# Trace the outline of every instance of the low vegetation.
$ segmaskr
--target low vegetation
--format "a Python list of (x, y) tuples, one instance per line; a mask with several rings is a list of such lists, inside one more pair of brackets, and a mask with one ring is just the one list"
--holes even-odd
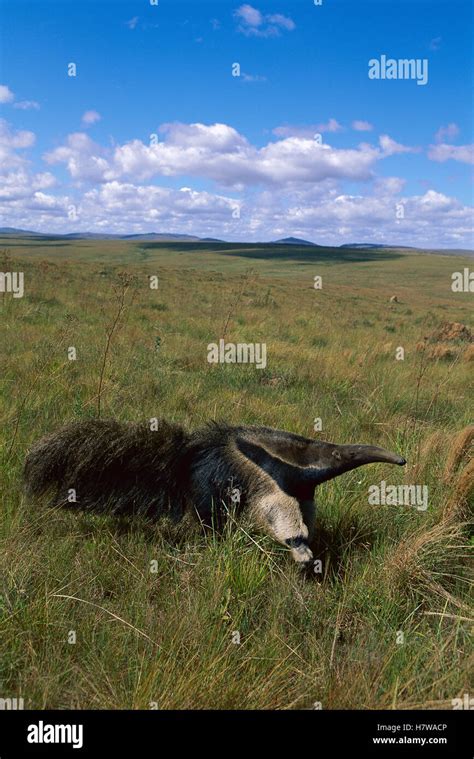
[[(473, 479), (469, 400), (473, 352), (469, 321), (470, 294), (450, 291), (451, 273), (470, 264), (465, 258), (386, 251), (338, 251), (279, 246), (278, 251), (254, 246), (137, 244), (120, 242), (39, 242), (18, 240), (6, 242), (1, 270), (24, 271), (25, 296), (0, 295), (2, 317), (0, 577), (0, 697), (24, 697), (26, 708), (235, 708), (239, 709), (452, 708), (451, 700), (467, 692), (472, 615), (469, 598), (469, 509)], [(352, 472), (318, 488), (318, 533), (313, 548), (324, 569), (319, 579), (303, 580), (285, 550), (243, 524), (228, 524), (223, 535), (204, 536), (197, 527), (150, 524), (55, 510), (29, 502), (22, 494), (21, 473), (26, 450), (36, 438), (70, 420), (97, 416), (139, 421), (161, 416), (193, 427), (212, 419), (272, 426), (337, 442), (374, 443), (402, 453), (409, 461), (404, 470), (377, 464)], [(267, 367), (207, 363), (207, 345), (224, 336), (227, 341), (267, 344)], [(368, 504), (368, 487), (385, 479), (388, 483), (427, 485), (429, 508)], [(159, 276), (159, 289), (151, 289), (149, 276)], [(314, 289), (314, 276), (322, 276), (322, 289)], [(315, 419), (321, 419), (322, 430), (315, 432)]]

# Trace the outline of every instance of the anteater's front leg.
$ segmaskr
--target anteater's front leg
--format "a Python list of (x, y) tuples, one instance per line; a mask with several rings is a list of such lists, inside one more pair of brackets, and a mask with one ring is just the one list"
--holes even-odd
[(301, 567), (306, 568), (313, 564), (313, 555), (308, 545), (309, 531), (302, 514), (300, 504), (297, 499), (290, 496), (276, 486), (271, 492), (254, 496), (249, 502), (250, 512), (256, 524), (264, 531), (277, 541), (290, 548), (292, 556)]

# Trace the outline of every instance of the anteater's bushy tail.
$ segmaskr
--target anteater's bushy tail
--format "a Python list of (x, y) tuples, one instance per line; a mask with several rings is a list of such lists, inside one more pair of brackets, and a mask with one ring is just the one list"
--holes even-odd
[(39, 440), (31, 449), (26, 459), (24, 473), (27, 493), (32, 496), (51, 495), (55, 505), (121, 514), (139, 514), (152, 517), (167, 514), (175, 518), (181, 517), (185, 509), (189, 489), (187, 451), (189, 436), (181, 427), (162, 421), (154, 431), (147, 424), (129, 424), (108, 420), (91, 420), (71, 424)]

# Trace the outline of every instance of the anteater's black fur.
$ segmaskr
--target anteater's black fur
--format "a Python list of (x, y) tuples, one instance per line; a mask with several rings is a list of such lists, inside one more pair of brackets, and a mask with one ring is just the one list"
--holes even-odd
[[(69, 425), (37, 442), (27, 456), (24, 473), (27, 493), (36, 497), (47, 493), (52, 495), (54, 505), (106, 512), (118, 515), (137, 514), (153, 518), (166, 514), (179, 520), (188, 508), (196, 508), (202, 519), (206, 521), (213, 503), (228, 502), (231, 490), (236, 487), (235, 466), (228, 456), (229, 428), (224, 425), (213, 424), (195, 433), (189, 433), (179, 426), (161, 420), (156, 430), (151, 430), (149, 424), (128, 424), (110, 420), (90, 420)], [(70, 489), (75, 490), (77, 501), (71, 503), (68, 497)]]

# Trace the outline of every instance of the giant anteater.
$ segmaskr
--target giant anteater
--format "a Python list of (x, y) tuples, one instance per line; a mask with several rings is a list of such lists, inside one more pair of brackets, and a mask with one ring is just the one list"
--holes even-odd
[(218, 525), (232, 504), (237, 514), (245, 509), (254, 523), (279, 542), (288, 546), (295, 560), (304, 567), (311, 564), (313, 556), (307, 542), (311, 540), (315, 518), (314, 491), (316, 486), (354, 468), (373, 462), (384, 462), (401, 465), (407, 463), (399, 455), (375, 446), (363, 445), (336, 445), (269, 428), (212, 423), (191, 433), (176, 425), (163, 421), (156, 425), (120, 423), (112, 420), (92, 420), (71, 424), (39, 440), (29, 452), (25, 465), (26, 491), (31, 495), (54, 494), (54, 504), (117, 514), (140, 514), (151, 517), (167, 514), (178, 521), (187, 511), (194, 512), (205, 526)]

